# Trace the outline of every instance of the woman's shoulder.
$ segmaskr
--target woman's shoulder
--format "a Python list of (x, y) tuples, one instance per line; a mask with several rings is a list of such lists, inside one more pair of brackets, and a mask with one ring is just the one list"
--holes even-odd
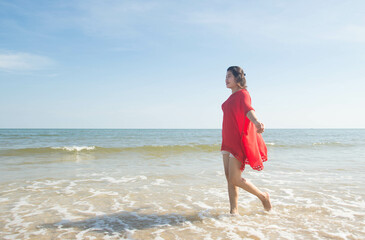
[(250, 95), (248, 91), (246, 90), (248, 89), (241, 89), (232, 94), (231, 95), (229, 98), (238, 99), (250, 97)]
[(248, 91), (246, 90), (248, 89), (241, 89), (237, 95), (237, 99), (239, 99), (239, 101), (250, 101), (251, 99), (251, 97)]
[(242, 89), (238, 91), (240, 92), (239, 95), (243, 96), (241, 95), (246, 96), (248, 95), (249, 96), (250, 95), (247, 89)]

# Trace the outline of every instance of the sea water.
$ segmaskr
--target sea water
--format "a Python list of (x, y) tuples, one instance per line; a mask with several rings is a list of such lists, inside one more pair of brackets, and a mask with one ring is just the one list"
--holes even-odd
[(273, 208), (271, 212), (265, 212), (261, 203), (256, 197), (243, 190), (239, 190), (239, 216), (229, 215), (229, 202), (220, 146), (221, 140), (221, 129), (0, 129), (0, 239), (239, 239), (365, 239), (365, 129), (268, 129), (262, 134), (268, 148), (268, 161), (264, 163), (264, 171), (257, 172), (247, 166), (242, 176), (270, 194)]

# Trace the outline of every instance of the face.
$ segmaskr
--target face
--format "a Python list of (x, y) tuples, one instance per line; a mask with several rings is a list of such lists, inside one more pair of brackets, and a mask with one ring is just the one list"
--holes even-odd
[(232, 88), (230, 89), (238, 87), (238, 84), (236, 83), (234, 75), (231, 73), (233, 72), (227, 71), (226, 78), (226, 87), (228, 88)]

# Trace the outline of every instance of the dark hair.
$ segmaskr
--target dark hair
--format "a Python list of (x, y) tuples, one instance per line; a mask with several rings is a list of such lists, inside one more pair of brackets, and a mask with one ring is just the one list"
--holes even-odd
[(234, 75), (236, 82), (240, 88), (246, 89), (247, 88), (245, 75), (246, 75), (241, 67), (237, 66), (231, 66), (226, 70), (229, 71)]

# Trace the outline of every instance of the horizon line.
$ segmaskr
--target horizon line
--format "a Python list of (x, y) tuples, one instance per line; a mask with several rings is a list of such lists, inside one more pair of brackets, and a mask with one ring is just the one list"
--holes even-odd
[[(0, 128), (1, 130), (12, 129), (76, 129), (97, 129), (104, 130), (102, 129), (129, 130), (222, 130), (222, 128)], [(313, 127), (303, 128), (300, 127), (296, 128), (264, 128), (267, 129), (365, 129), (365, 127), (358, 127), (344, 128), (340, 127), (336, 128), (329, 128)]]

